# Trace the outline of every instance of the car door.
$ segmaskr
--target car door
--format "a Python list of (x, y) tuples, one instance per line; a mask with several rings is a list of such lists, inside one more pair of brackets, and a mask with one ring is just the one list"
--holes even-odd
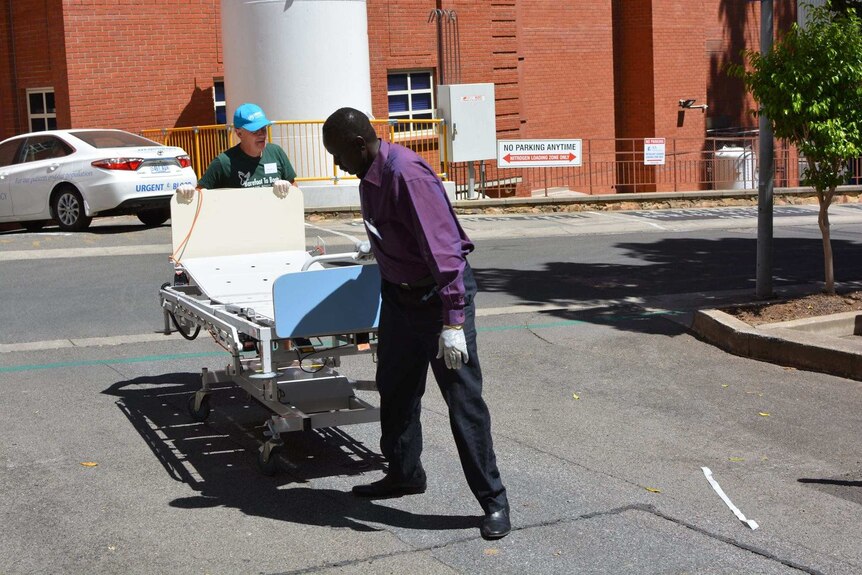
[(28, 137), (21, 152), (21, 162), (10, 167), (10, 190), (14, 216), (23, 216), (39, 214), (48, 210), (51, 191), (59, 180), (58, 170), (71, 149), (67, 144), (53, 135), (43, 134)]
[(25, 139), (16, 139), (0, 144), (0, 218), (14, 215), (13, 214), (12, 200), (10, 190), (10, 167), (17, 162), (22, 143)]

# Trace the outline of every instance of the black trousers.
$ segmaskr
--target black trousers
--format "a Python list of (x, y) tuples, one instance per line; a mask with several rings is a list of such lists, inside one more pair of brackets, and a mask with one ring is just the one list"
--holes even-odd
[(439, 335), (442, 327), (442, 304), (434, 286), (408, 290), (384, 280), (382, 287), (382, 303), (378, 335), (378, 362), (376, 380), (381, 400), (381, 450), (389, 464), (389, 474), (401, 481), (425, 479), (420, 460), (422, 449), (421, 402), (430, 365), (448, 408), (451, 428), (467, 483), (486, 514), (507, 507), (506, 491), (501, 481), (492, 444), (489, 411), (482, 397), (482, 377), (476, 342), (474, 298), (477, 284), (468, 265), (464, 274), (466, 297), (464, 332), (470, 361), (458, 370), (447, 369), (443, 359), (436, 359)]

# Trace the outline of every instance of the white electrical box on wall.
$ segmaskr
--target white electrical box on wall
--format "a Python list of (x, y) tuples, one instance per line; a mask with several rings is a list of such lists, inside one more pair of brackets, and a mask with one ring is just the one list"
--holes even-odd
[(480, 83), (478, 84), (464, 84), (438, 85), (437, 100), (440, 117), (445, 120), (448, 155), (448, 162), (468, 162), (496, 158), (496, 125), (494, 83)]

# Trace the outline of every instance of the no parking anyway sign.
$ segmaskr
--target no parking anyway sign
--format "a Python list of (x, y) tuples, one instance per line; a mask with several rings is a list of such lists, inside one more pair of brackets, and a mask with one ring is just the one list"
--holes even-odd
[(572, 139), (568, 140), (497, 140), (497, 166), (501, 168), (563, 167), (578, 167), (582, 165), (582, 139)]

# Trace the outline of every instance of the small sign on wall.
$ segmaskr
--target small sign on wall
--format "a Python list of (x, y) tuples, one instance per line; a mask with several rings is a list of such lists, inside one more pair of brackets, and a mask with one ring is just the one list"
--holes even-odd
[(497, 140), (497, 166), (501, 168), (565, 167), (578, 167), (582, 165), (582, 140), (578, 139), (570, 140)]
[(644, 138), (644, 165), (664, 165), (665, 161), (666, 153), (665, 138)]

